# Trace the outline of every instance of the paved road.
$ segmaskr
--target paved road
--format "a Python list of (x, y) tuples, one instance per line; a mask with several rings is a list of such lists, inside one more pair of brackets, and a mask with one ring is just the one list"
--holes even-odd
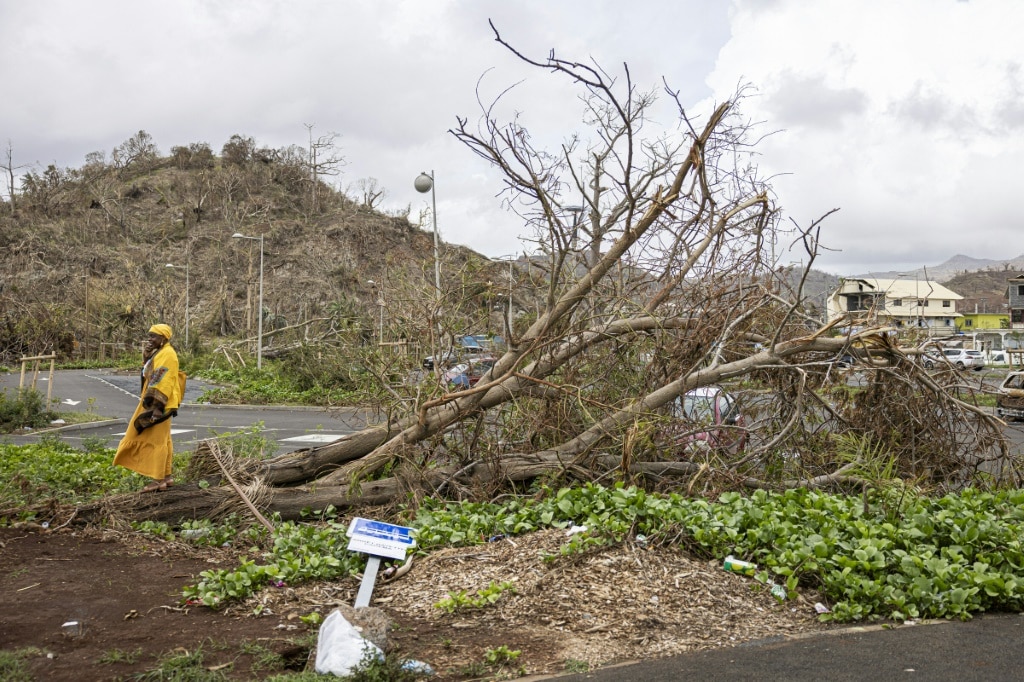
[[(332, 409), (292, 407), (223, 406), (205, 404), (198, 402), (211, 385), (190, 378), (178, 417), (172, 421), (172, 430), (176, 450), (192, 450), (201, 439), (241, 432), (258, 427), (263, 436), (271, 441), (274, 455), (331, 442), (343, 435), (354, 432), (374, 418), (371, 412), (355, 408)], [(109, 370), (61, 370), (56, 372), (51, 387), (46, 373), (36, 377), (36, 389), (45, 395), (49, 390), (60, 411), (90, 412), (101, 418), (115, 418), (116, 421), (81, 427), (66, 427), (57, 431), (63, 441), (78, 446), (86, 439), (103, 439), (113, 448), (125, 432), (126, 425), (138, 402), (139, 375)], [(0, 374), (0, 390), (16, 391), (20, 380), (20, 372)], [(41, 434), (3, 436), (6, 441), (18, 444), (38, 441)]]
[(967, 622), (943, 622), (886, 629), (879, 627), (849, 629), (790, 640), (757, 642), (735, 648), (710, 650), (606, 669), (590, 673), (557, 677), (559, 682), (636, 682), (675, 682), (679, 680), (697, 680), (713, 682), (784, 680), (788, 682), (924, 680), (933, 682), (1024, 680), (1024, 615), (985, 615)]

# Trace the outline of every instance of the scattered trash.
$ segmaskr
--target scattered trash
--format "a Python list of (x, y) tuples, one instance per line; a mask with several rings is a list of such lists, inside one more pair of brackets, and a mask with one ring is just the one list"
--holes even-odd
[(192, 539), (202, 537), (208, 535), (209, 530), (205, 528), (201, 528), (197, 529), (184, 529), (180, 531), (181, 538)]
[(62, 635), (69, 637), (80, 637), (83, 633), (83, 628), (81, 622), (77, 620), (70, 620), (62, 623)]
[(723, 562), (723, 568), (726, 570), (748, 576), (754, 576), (756, 572), (757, 568), (756, 564), (736, 559), (732, 555), (728, 555)]
[(572, 525), (568, 530), (566, 534), (569, 536), (587, 531), (587, 526)]
[(495, 542), (505, 538), (506, 536), (503, 534), (499, 534), (491, 537), (487, 539), (487, 542)]
[(339, 610), (334, 610), (321, 624), (318, 637), (315, 671), (320, 674), (331, 673), (340, 677), (348, 676), (362, 661), (367, 650), (374, 658), (383, 659), (383, 653), (379, 647), (366, 639), (360, 634), (359, 630), (346, 620)]
[(639, 547), (643, 548), (647, 547), (647, 539), (645, 535), (639, 534), (635, 538), (635, 542)]
[(769, 582), (770, 586), (770, 591), (772, 595), (780, 602), (784, 601), (788, 598), (788, 594), (786, 588), (782, 585)]
[(46, 521), (45, 521), (41, 523), (42, 530), (43, 529), (48, 529), (50, 524)]
[(815, 611), (819, 614), (823, 614), (830, 613), (830, 609), (820, 602), (818, 602), (814, 604)]
[(65, 425), (67, 422), (63, 419), (57, 419), (55, 420), (51, 420), (50, 424), (53, 425)]
[(415, 673), (429, 676), (435, 674), (434, 669), (428, 664), (424, 662), (415, 660), (408, 660), (401, 665), (402, 669)]

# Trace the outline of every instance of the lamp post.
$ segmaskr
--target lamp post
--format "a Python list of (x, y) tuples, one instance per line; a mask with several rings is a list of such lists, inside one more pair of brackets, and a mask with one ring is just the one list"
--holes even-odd
[(434, 172), (432, 169), (429, 173), (423, 172), (415, 179), (414, 184), (415, 189), (421, 193), (431, 192), (432, 206), (432, 217), (434, 248), (435, 284), (437, 298), (440, 299), (441, 295), (439, 249), (439, 238), (436, 214), (436, 194), (434, 190)]
[(572, 235), (570, 241), (570, 249), (574, 250), (577, 248), (578, 236), (578, 231), (582, 222), (582, 218), (585, 207), (581, 205), (571, 205), (563, 207), (566, 211), (573, 214), (573, 218)]
[(508, 293), (507, 310), (508, 320), (507, 324), (510, 335), (513, 315), (513, 300), (512, 302), (514, 278), (513, 264), (517, 257), (514, 253), (511, 255), (498, 257), (494, 260), (507, 260), (509, 265), (508, 276)]
[(262, 365), (262, 339), (263, 333), (262, 329), (263, 307), (263, 281), (264, 277), (263, 273), (264, 251), (263, 246), (264, 242), (264, 238), (262, 234), (258, 237), (250, 237), (237, 232), (232, 235), (232, 238), (259, 241), (260, 246), (259, 291), (258, 318), (257, 364), (257, 369), (261, 371)]
[[(189, 328), (190, 324), (189, 311), (189, 263), (187, 258), (184, 268), (186, 276), (185, 289), (185, 347), (189, 348)], [(171, 263), (167, 263), (166, 268), (181, 268), (181, 266), (177, 266)]]
[(89, 286), (89, 273), (88, 269), (84, 277), (85, 281), (85, 332), (83, 340), (83, 356), (88, 360), (88, 347), (89, 325), (88, 284)]
[(378, 288), (377, 283), (373, 280), (368, 280), (367, 284), (373, 288), (374, 288), (377, 294), (377, 303), (379, 307), (379, 322), (378, 345), (383, 345), (383, 340), (384, 310), (385, 304), (383, 293), (383, 287)]

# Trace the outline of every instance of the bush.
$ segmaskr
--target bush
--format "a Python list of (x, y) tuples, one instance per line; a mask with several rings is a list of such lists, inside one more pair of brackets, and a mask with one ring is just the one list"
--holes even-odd
[(43, 396), (37, 390), (21, 388), (17, 392), (17, 396), (13, 400), (8, 398), (6, 390), (0, 394), (0, 432), (7, 433), (23, 427), (40, 428), (47, 426), (51, 421), (57, 418), (57, 414), (46, 407)]

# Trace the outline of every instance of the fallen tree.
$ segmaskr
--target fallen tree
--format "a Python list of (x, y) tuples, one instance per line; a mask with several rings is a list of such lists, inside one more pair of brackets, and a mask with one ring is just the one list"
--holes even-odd
[[(640, 92), (626, 67), (617, 79), (596, 67), (551, 56), (539, 62), (517, 52), (495, 31), (495, 39), (523, 61), (567, 80), (580, 91), (590, 135), (569, 137), (557, 151), (536, 148), (520, 120), (498, 121), (495, 103), (485, 106), (477, 129), (461, 118), (451, 134), (503, 174), (505, 203), (532, 229), (533, 254), (525, 259), (539, 303), (536, 315), (514, 318), (511, 308), (504, 322), (509, 346), (473, 389), (453, 392), (431, 375), (415, 386), (396, 389), (383, 421), (330, 444), (262, 461), (234, 461), (229, 467), (255, 505), (293, 519), (304, 509), (386, 504), (421, 495), (486, 495), (539, 480), (627, 478), (703, 492), (749, 487), (878, 485), (880, 480), (905, 479), (922, 486), (975, 483), (981, 471), (992, 481), (1017, 479), (1016, 463), (1009, 461), (999, 422), (973, 405), (973, 387), (964, 387), (956, 374), (927, 374), (900, 348), (872, 310), (859, 320), (835, 320), (823, 325), (807, 314), (802, 278), (794, 285), (776, 255), (795, 245), (811, 268), (818, 251), (821, 218), (804, 227), (783, 228), (769, 188), (753, 164), (755, 128), (741, 117), (742, 91), (698, 118), (687, 113), (675, 92)], [(675, 402), (693, 388), (742, 379), (756, 387), (748, 425), (726, 424), (720, 428), (751, 431), (752, 445), (739, 453), (709, 449), (692, 452), (680, 444), (707, 425), (684, 423), (681, 441)], [(171, 492), (132, 503), (135, 517), (167, 520), (224, 513), (240, 495), (228, 488), (179, 486)], [(851, 394), (837, 378), (833, 361), (850, 352), (865, 362), (870, 375), (865, 390)], [(229, 474), (210, 466), (202, 447), (195, 453), (193, 477), (213, 480)], [(431, 307), (430, 329), (445, 329), (446, 297)], [(667, 111), (673, 112), (673, 125), (649, 132)], [(839, 333), (839, 324), (858, 323), (860, 332)]]

